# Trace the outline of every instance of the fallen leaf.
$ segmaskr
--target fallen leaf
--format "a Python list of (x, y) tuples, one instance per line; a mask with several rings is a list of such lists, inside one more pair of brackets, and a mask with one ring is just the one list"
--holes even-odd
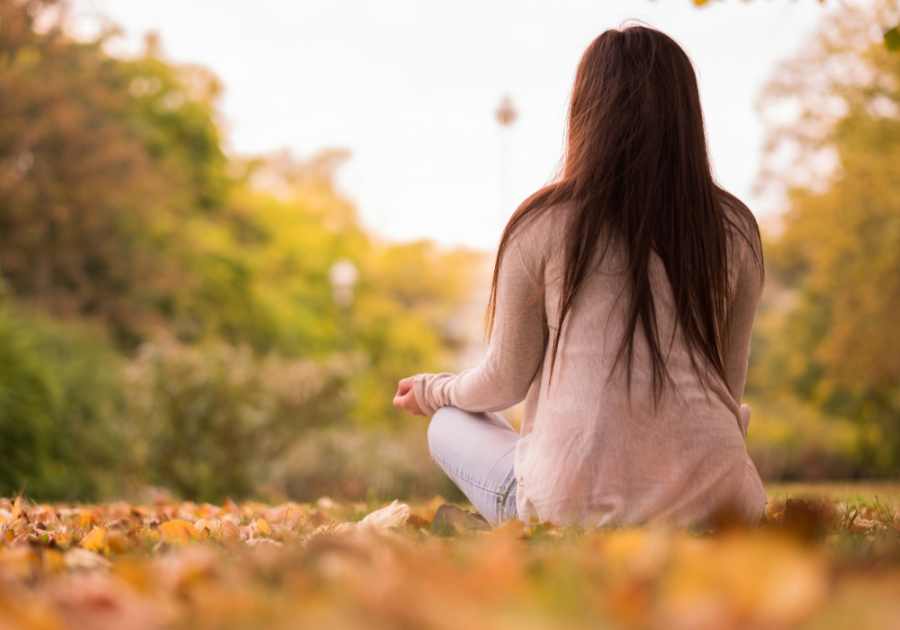
[(51, 573), (58, 573), (67, 568), (65, 556), (63, 553), (52, 549), (46, 549), (42, 556), (43, 565), (45, 570)]
[(92, 551), (85, 549), (76, 547), (68, 551), (65, 555), (65, 565), (70, 569), (96, 570), (108, 568), (111, 564), (106, 558)]
[(4, 550), (0, 555), (0, 574), (6, 574), (14, 577), (19, 580), (27, 580), (33, 573), (35, 568), (38, 564), (39, 560), (29, 547), (20, 547), (20, 548)]
[(222, 522), (222, 534), (224, 538), (232, 539), (240, 537), (240, 530), (238, 526), (231, 522), (223, 519)]
[(405, 523), (409, 515), (410, 509), (408, 505), (400, 503), (395, 499), (390, 505), (375, 511), (368, 515), (356, 525), (360, 528), (365, 528), (373, 530), (380, 530), (398, 527)]
[(95, 527), (93, 531), (80, 542), (80, 547), (91, 552), (103, 553), (105, 554), (109, 552), (109, 548), (106, 542), (107, 530), (103, 527)]
[(186, 545), (191, 539), (197, 537), (197, 530), (194, 525), (186, 521), (179, 519), (172, 519), (159, 525), (159, 529), (163, 541), (171, 544)]
[(223, 537), (223, 532), (224, 522), (218, 519), (200, 519), (193, 524), (197, 532), (197, 538), (200, 540), (204, 540), (211, 539), (217, 541), (221, 540)]

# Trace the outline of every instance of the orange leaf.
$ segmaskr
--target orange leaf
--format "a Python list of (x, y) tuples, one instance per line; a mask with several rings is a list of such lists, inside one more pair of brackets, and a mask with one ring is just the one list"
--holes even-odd
[(267, 521), (262, 518), (258, 518), (256, 522), (257, 527), (260, 533), (267, 535), (271, 535), (272, 531), (270, 526)]
[(80, 546), (86, 550), (98, 553), (109, 553), (109, 548), (106, 543), (107, 531), (104, 527), (95, 527), (93, 531), (81, 541)]
[(173, 519), (160, 524), (159, 528), (162, 538), (165, 542), (184, 545), (188, 543), (191, 538), (196, 538), (198, 533), (194, 525), (186, 521), (179, 519)]

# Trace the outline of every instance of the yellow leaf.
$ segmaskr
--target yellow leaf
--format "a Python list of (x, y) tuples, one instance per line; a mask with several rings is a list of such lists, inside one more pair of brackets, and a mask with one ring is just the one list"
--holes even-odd
[(80, 524), (82, 528), (87, 528), (92, 523), (94, 515), (90, 510), (86, 510), (81, 513), (79, 520)]
[(46, 549), (42, 557), (44, 567), (48, 572), (55, 573), (62, 572), (66, 567), (66, 562), (63, 554), (53, 549)]
[(81, 541), (80, 546), (86, 550), (98, 553), (108, 553), (109, 549), (106, 543), (107, 530), (103, 527), (96, 527), (92, 532)]
[(187, 544), (191, 538), (197, 537), (197, 530), (194, 525), (186, 521), (179, 519), (174, 519), (163, 523), (159, 526), (159, 530), (165, 542), (179, 544)]
[(260, 532), (266, 535), (271, 535), (272, 531), (270, 526), (264, 518), (260, 518), (256, 520), (256, 524), (259, 531)]

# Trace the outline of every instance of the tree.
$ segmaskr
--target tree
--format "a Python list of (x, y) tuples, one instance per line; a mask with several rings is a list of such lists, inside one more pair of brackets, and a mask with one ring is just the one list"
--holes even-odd
[[(442, 250), (427, 242), (396, 244), (384, 242), (363, 228), (352, 203), (336, 188), (333, 175), (347, 154), (333, 150), (303, 161), (283, 153), (254, 158), (226, 158), (217, 121), (218, 81), (207, 69), (166, 61), (154, 36), (137, 58), (119, 59), (104, 53), (104, 37), (89, 43), (68, 36), (64, 0), (0, 0), (0, 271), (14, 312), (31, 314), (0, 323), (0, 491), (13, 492), (25, 481), (37, 497), (55, 498), (70, 492), (97, 497), (127, 459), (135, 475), (195, 497), (252, 492), (276, 457), (322, 423), (391, 424), (402, 418), (390, 401), (399, 378), (440, 368), (461, 340), (448, 322), (467, 295), (476, 253)], [(334, 302), (328, 271), (338, 259), (350, 259), (360, 272), (352, 305)], [(85, 321), (97, 336), (74, 334)], [(144, 376), (123, 384), (122, 372)]]
[[(886, 49), (890, 51), (900, 51), (900, 24), (893, 26), (889, 26), (884, 30), (883, 37), (883, 42)], [(700, 6), (705, 5), (711, 0), (694, 0), (695, 5)], [(892, 19), (896, 19), (898, 16), (892, 14), (887, 16), (889, 20)], [(883, 23), (894, 24), (894, 22), (880, 22)], [(819, 0), (820, 3), (824, 3), (825, 0)]]
[[(65, 4), (48, 0), (0, 0), (0, 268), (13, 292), (59, 315), (89, 317), (104, 322), (125, 345), (137, 343), (164, 313), (165, 296), (191, 283), (180, 259), (168, 253), (179, 246), (177, 223), (191, 215), (221, 207), (228, 189), (227, 166), (213, 114), (218, 85), (212, 75), (194, 67), (177, 68), (162, 61), (151, 37), (145, 55), (135, 60), (119, 60), (103, 53), (104, 37), (89, 43), (76, 42), (64, 32)], [(46, 23), (52, 9), (59, 9), (60, 21)]]
[(793, 112), (793, 116), (772, 125), (763, 183), (786, 190), (788, 203), (781, 234), (768, 247), (768, 262), (775, 278), (796, 289), (785, 323), (755, 367), (778, 369), (795, 394), (820, 406), (826, 412), (855, 419), (863, 427), (870, 464), (883, 472), (900, 467), (900, 328), (897, 324), (900, 307), (900, 57), (886, 50), (866, 25), (900, 9), (896, 0), (885, 0), (870, 8), (845, 6), (825, 23), (813, 43), (781, 69), (765, 91), (761, 105), (766, 112)]

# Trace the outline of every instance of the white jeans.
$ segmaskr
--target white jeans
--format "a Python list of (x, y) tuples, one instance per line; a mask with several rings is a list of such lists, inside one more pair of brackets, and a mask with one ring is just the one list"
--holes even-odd
[(429, 448), (433, 459), (463, 492), (480, 514), (495, 526), (517, 517), (516, 500), (517, 483), (514, 468), (514, 461), (516, 444), (520, 436), (503, 417), (495, 413), (470, 413), (454, 407), (445, 407), (438, 410), (432, 418), (428, 431)]

